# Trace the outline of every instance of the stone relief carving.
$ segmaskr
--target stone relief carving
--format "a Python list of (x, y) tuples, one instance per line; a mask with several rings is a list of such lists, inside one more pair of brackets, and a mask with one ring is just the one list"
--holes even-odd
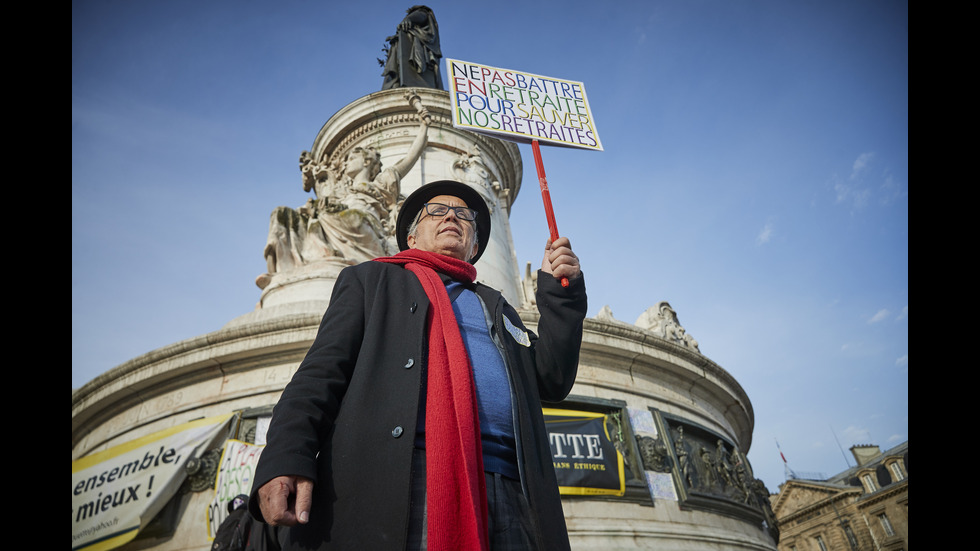
[(423, 87), (443, 89), (440, 68), (441, 51), (438, 25), (432, 9), (422, 5), (416, 5), (408, 9), (406, 17), (397, 25), (396, 34), (387, 38), (387, 45), (383, 50), (386, 54), (386, 60), (377, 60), (383, 68), (383, 81), (382, 91), (400, 87)]
[(307, 151), (302, 152), (299, 159), (304, 191), (313, 191), (315, 196), (300, 208), (278, 207), (271, 213), (268, 237), (264, 251), (268, 272), (259, 276), (255, 283), (262, 289), (267, 287), (276, 273), (287, 272), (315, 262), (330, 259), (348, 264), (355, 264), (381, 256), (398, 253), (394, 235), (396, 208), (400, 193), (400, 180), (409, 172), (420, 157), (427, 142), (427, 130), (432, 118), (413, 89), (404, 96), (418, 113), (420, 123), (417, 136), (405, 156), (392, 167), (383, 170), (379, 152), (373, 147), (356, 147), (341, 160), (316, 159)]
[(219, 447), (208, 450), (199, 457), (189, 459), (185, 467), (187, 478), (181, 489), (185, 491), (200, 492), (213, 488), (223, 448)]
[(655, 438), (647, 436), (637, 436), (636, 438), (639, 452), (642, 462), (644, 470), (666, 473), (671, 472), (671, 462), (667, 448), (664, 442), (659, 438)]
[(608, 305), (604, 305), (600, 310), (595, 317), (599, 320), (610, 322), (619, 322), (614, 317), (611, 309)]
[(761, 513), (770, 532), (779, 537), (769, 502), (769, 494), (761, 480), (755, 479), (747, 459), (737, 446), (732, 445), (705, 429), (678, 421), (665, 419), (672, 442), (663, 448), (672, 451), (678, 480), (681, 485), (703, 503), (705, 498), (720, 500), (724, 503), (733, 503), (752, 508)]
[(502, 187), (495, 175), (486, 166), (482, 153), (474, 144), (469, 152), (460, 152), (452, 165), (453, 179), (467, 184), (479, 191), (485, 201), (492, 217), (501, 204), (501, 199), (505, 200), (509, 193), (501, 191)]
[(605, 422), (605, 428), (609, 437), (617, 451), (622, 455), (624, 462), (627, 471), (632, 471), (632, 464), (634, 461), (634, 455), (629, 448), (623, 427), (624, 419), (621, 411), (616, 411), (606, 415)]
[(626, 326), (632, 326), (627, 322), (616, 319), (609, 305), (604, 305), (596, 315), (595, 319), (606, 322)]
[(700, 353), (698, 343), (680, 324), (676, 313), (667, 301), (660, 301), (640, 315), (635, 324), (640, 327), (648, 330), (662, 338), (689, 348)]
[(771, 507), (770, 498), (771, 493), (760, 479), (754, 479), (750, 482), (749, 487), (752, 493), (752, 499), (762, 511), (765, 518), (765, 522), (768, 532), (775, 542), (779, 543), (780, 531), (776, 517)]
[(472, 150), (468, 152), (461, 152), (454, 161), (452, 167), (455, 179), (468, 184), (481, 191), (492, 213), (497, 208), (500, 197), (501, 186), (486, 167), (482, 154), (477, 146), (473, 146)]
[(683, 484), (690, 488), (694, 488), (696, 479), (694, 474), (694, 470), (691, 464), (687, 445), (684, 441), (683, 426), (679, 426), (675, 434), (674, 443), (676, 457), (680, 476)]
[(697, 489), (707, 492), (714, 493), (716, 489), (721, 489), (717, 479), (710, 451), (706, 447), (702, 446), (699, 450), (699, 455), (700, 463), (696, 463), (699, 471), (699, 483)]

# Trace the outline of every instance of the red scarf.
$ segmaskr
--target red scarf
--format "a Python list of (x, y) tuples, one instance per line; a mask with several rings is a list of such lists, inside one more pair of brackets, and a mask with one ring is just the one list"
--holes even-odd
[(477, 401), (472, 369), (445, 286), (437, 272), (443, 273), (459, 281), (474, 282), (476, 275), (475, 267), (461, 260), (431, 252), (409, 249), (390, 257), (377, 257), (376, 261), (402, 265), (417, 276), (431, 304), (427, 317), (428, 353), (426, 412), (426, 448), (427, 546), (431, 551), (488, 549), (487, 528), (487, 502)]

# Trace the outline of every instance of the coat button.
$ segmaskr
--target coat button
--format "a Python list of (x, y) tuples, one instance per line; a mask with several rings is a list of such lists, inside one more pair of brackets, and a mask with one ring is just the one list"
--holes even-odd
[(415, 313), (415, 312), (417, 309), (417, 303), (415, 302), (413, 302), (410, 308), (411, 313)]
[(399, 438), (403, 433), (404, 432), (402, 427), (401, 426), (397, 426), (392, 429), (391, 433), (394, 438)]
[(414, 366), (414, 362), (415, 363), (413, 358), (409, 358), (404, 366), (405, 369), (409, 369)]

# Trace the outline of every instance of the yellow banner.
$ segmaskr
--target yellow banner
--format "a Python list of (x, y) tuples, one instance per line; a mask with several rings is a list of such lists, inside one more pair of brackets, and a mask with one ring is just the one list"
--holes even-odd
[(220, 437), (224, 438), (233, 413), (182, 424), (82, 458), (72, 462), (72, 550), (100, 551), (115, 548), (132, 540), (172, 497), (186, 477), (184, 467), (189, 459), (199, 456)]

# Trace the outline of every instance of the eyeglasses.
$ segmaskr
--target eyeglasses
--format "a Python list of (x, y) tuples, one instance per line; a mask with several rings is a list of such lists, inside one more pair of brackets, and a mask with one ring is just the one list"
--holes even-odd
[(446, 215), (450, 210), (454, 211), (456, 217), (465, 221), (475, 221), (478, 211), (467, 207), (451, 206), (439, 203), (425, 203), (424, 205), (426, 214), (436, 217), (441, 217)]

